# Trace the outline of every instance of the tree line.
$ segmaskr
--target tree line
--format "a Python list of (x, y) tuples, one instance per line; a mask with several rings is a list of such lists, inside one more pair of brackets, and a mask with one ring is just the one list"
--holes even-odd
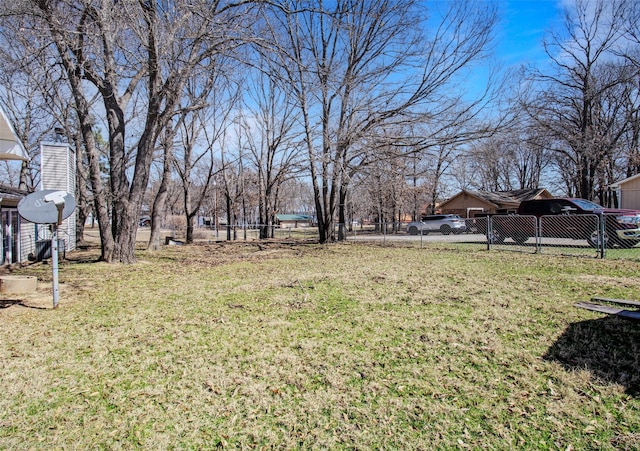
[(37, 145), (57, 127), (63, 129), (78, 158), (78, 213), (81, 226), (90, 215), (98, 221), (103, 261), (132, 263), (140, 215), (148, 209), (151, 226), (150, 250), (159, 248), (160, 229), (169, 211), (185, 217), (187, 243), (192, 241), (197, 219), (202, 215), (227, 224), (257, 224), (261, 238), (268, 238), (277, 213), (307, 212), (316, 216), (321, 242), (343, 239), (346, 225), (365, 218), (380, 222), (419, 216), (425, 209), (432, 210), (453, 189), (509, 190), (547, 185), (553, 192), (610, 203), (608, 184), (639, 172), (639, 8), (634, 1), (579, 0), (565, 13), (564, 24), (545, 38), (546, 65), (491, 72), (479, 85), (466, 82), (495, 64), (491, 52), (500, 15), (499, 3), (463, 0), (447, 2), (368, 0), (282, 0), (272, 1), (250, 0), (0, 0), (0, 101), (12, 117), (17, 132), (35, 155), (31, 163), (17, 169), (7, 166), (6, 181), (34, 190), (39, 181)]

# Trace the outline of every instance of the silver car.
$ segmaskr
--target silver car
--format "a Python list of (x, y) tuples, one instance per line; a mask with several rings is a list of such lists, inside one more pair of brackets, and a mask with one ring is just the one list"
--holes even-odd
[(433, 231), (439, 231), (444, 235), (448, 235), (452, 233), (459, 234), (466, 230), (466, 223), (459, 215), (447, 214), (442, 215), (431, 215), (423, 216), (420, 221), (414, 221), (407, 224), (407, 232), (411, 235), (417, 235), (421, 233), (425, 235)]

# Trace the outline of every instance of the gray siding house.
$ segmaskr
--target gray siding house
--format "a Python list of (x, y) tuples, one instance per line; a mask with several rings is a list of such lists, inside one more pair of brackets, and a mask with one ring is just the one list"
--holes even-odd
[[(38, 256), (44, 246), (50, 245), (51, 233), (48, 225), (31, 223), (20, 217), (17, 207), (21, 199), (28, 195), (27, 191), (7, 186), (0, 186), (0, 220), (2, 232), (2, 238), (0, 245), (1, 265), (23, 262)], [(76, 158), (74, 150), (66, 143), (41, 143), (41, 190), (48, 189), (63, 190), (75, 196), (76, 186)], [(29, 161), (29, 156), (2, 108), (0, 106), (0, 159), (8, 160)], [(64, 248), (61, 252), (75, 249), (76, 241), (76, 216), (74, 212), (58, 229), (60, 239), (64, 241)]]

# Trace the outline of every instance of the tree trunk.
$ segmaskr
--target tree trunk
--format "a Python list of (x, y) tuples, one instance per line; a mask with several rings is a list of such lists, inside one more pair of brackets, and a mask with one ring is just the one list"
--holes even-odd
[(232, 221), (231, 202), (231, 197), (229, 192), (227, 188), (225, 193), (226, 201), (226, 208), (227, 212), (226, 215), (227, 219), (226, 230), (226, 237), (227, 241), (231, 241), (231, 225)]
[(100, 259), (108, 262), (112, 261), (115, 244), (109, 229), (109, 216), (107, 198), (104, 187), (100, 167), (100, 156), (98, 151), (94, 134), (92, 118), (89, 105), (84, 92), (83, 84), (78, 71), (70, 56), (71, 52), (64, 38), (54, 26), (50, 24), (49, 30), (56, 45), (69, 81), (83, 141), (89, 164), (89, 176), (93, 192), (94, 206), (94, 212), (97, 217), (100, 234), (101, 246), (101, 254)]
[(342, 184), (339, 191), (339, 197), (338, 220), (338, 241), (345, 241), (346, 239), (346, 208), (347, 191), (348, 189), (346, 184)]
[[(149, 149), (148, 149), (150, 134), (146, 127), (138, 145), (135, 168), (133, 174), (133, 179), (130, 188), (128, 180), (125, 147), (125, 125), (124, 112), (113, 86), (107, 82), (101, 89), (105, 109), (107, 113), (109, 130), (110, 172), (111, 194), (113, 198), (111, 212), (111, 231), (114, 241), (113, 253), (108, 262), (135, 263), (136, 259), (134, 254), (139, 212), (143, 194), (148, 180), (148, 168), (145, 173), (144, 164), (148, 158), (150, 165)], [(150, 112), (147, 117), (147, 128), (149, 123)]]
[(137, 234), (138, 222), (136, 218), (139, 207), (136, 208), (135, 204), (131, 204), (130, 207), (120, 216), (125, 220), (121, 222), (121, 226), (118, 232), (116, 244), (114, 252), (113, 262), (128, 263), (136, 263), (135, 253), (136, 235)]
[(186, 234), (186, 238), (185, 242), (188, 244), (192, 244), (194, 239), (193, 235), (194, 233), (194, 228), (195, 214), (188, 214), (186, 220), (187, 218)]
[(92, 209), (90, 203), (90, 194), (88, 190), (88, 181), (89, 177), (88, 172), (83, 162), (83, 143), (78, 135), (74, 133), (74, 144), (76, 149), (77, 185), (76, 191), (77, 203), (77, 212), (78, 216), (76, 224), (76, 246), (86, 246), (84, 235), (85, 224)]
[[(128, 192), (122, 192), (123, 188), (127, 186), (126, 168), (123, 164), (118, 172), (112, 171), (112, 177), (117, 178), (112, 182), (113, 186), (120, 190), (120, 196), (114, 195), (114, 205), (112, 209), (112, 228), (114, 236), (115, 246), (113, 260), (123, 263), (136, 263), (135, 247), (140, 211), (148, 183), (151, 163), (157, 135), (158, 117), (151, 106), (147, 118), (147, 126), (140, 139), (138, 144), (132, 181)], [(124, 149), (119, 149), (119, 138), (114, 136), (115, 151), (119, 152)]]
[(318, 223), (319, 241), (321, 244), (329, 241), (331, 235), (330, 231), (332, 224), (327, 219), (324, 213), (320, 199), (320, 193), (316, 192), (314, 195), (317, 214), (316, 215)]
[(110, 231), (108, 205), (100, 167), (100, 156), (97, 149), (88, 107), (83, 94), (80, 90), (77, 94), (74, 92), (79, 120), (81, 125), (81, 131), (89, 164), (89, 175), (93, 192), (94, 212), (97, 218), (101, 244), (101, 254), (100, 259), (108, 262), (112, 261), (115, 244)]
[(164, 149), (163, 172), (161, 181), (153, 205), (151, 217), (151, 232), (148, 246), (148, 250), (153, 251), (159, 250), (161, 246), (160, 236), (162, 221), (165, 211), (166, 200), (168, 196), (168, 186), (170, 179), (172, 158), (170, 141), (165, 143)]
[(161, 247), (161, 233), (162, 219), (164, 215), (166, 200), (168, 196), (168, 192), (166, 184), (163, 179), (161, 183), (157, 194), (154, 201), (151, 217), (151, 228), (150, 237), (148, 245), (148, 251), (158, 251)]

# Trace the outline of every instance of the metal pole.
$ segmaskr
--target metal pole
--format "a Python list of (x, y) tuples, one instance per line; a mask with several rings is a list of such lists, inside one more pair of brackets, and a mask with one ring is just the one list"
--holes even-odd
[[(600, 258), (604, 259), (606, 256), (606, 246), (607, 244), (605, 240), (606, 236), (606, 218), (604, 213), (600, 213), (598, 216), (599, 221), (600, 247), (599, 252), (600, 250)], [(612, 239), (612, 237), (608, 237), (608, 239)]]
[(52, 261), (53, 301), (53, 309), (57, 308), (59, 296), (58, 279), (58, 235), (57, 230), (58, 228), (57, 224), (53, 224), (52, 233), (52, 241), (51, 245), (52, 255), (51, 253)]
[(543, 233), (543, 218), (541, 217), (535, 219), (536, 223), (535, 232), (535, 240), (536, 252), (539, 253), (543, 253), (542, 239)]

